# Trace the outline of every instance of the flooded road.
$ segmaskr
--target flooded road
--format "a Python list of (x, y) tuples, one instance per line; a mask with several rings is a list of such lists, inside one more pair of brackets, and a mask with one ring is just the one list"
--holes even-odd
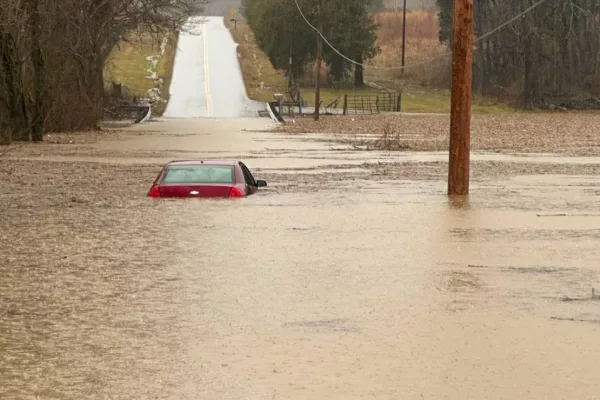
[[(600, 301), (594, 298), (600, 290), (600, 189), (593, 163), (576, 164), (561, 173), (523, 174), (538, 162), (525, 159), (519, 168), (513, 159), (477, 160), (471, 199), (450, 201), (445, 197), (444, 165), (431, 164), (435, 155), (413, 155), (371, 152), (345, 152), (328, 143), (261, 132), (268, 121), (257, 119), (242, 121), (163, 121), (94, 142), (29, 146), (11, 152), (0, 164), (0, 253), (0, 399), (424, 399), (595, 399), (600, 391), (596, 369), (599, 359)], [(242, 158), (270, 186), (259, 194), (239, 201), (155, 201), (144, 197), (162, 162), (168, 159), (201, 156)]]

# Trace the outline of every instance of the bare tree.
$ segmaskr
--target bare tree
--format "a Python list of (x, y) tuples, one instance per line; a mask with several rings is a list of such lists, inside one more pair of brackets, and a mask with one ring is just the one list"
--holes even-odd
[(112, 50), (132, 32), (143, 32), (156, 38), (168, 31), (180, 30), (188, 17), (200, 14), (207, 0), (0, 0), (0, 143), (10, 143), (11, 139), (41, 141), (44, 131), (66, 131), (95, 129), (103, 114), (104, 88), (103, 70)]
[(23, 81), (22, 72), (24, 63), (19, 51), (24, 45), (24, 39), (25, 35), (20, 28), (27, 24), (25, 12), (18, 0), (4, 0), (0, 13), (0, 141), (4, 144), (10, 144), (11, 140), (20, 135), (19, 129), (28, 124), (28, 110), (22, 83)]
[[(600, 101), (596, 100), (600, 95), (600, 3), (596, 0), (548, 0), (497, 33), (486, 38), (480, 42), (476, 60), (476, 86), (483, 94), (498, 94), (507, 93), (519, 95), (523, 106), (530, 107), (553, 104), (573, 108), (600, 107)], [(491, 0), (484, 2), (478, 2), (475, 9), (476, 28), (478, 35), (488, 32), (514, 16), (516, 12), (523, 11), (536, 4), (538, 0)]]

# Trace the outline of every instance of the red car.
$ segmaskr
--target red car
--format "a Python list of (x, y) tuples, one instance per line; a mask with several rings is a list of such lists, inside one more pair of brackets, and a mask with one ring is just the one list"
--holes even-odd
[(190, 198), (221, 197), (244, 197), (255, 193), (259, 187), (267, 187), (267, 182), (263, 180), (255, 180), (248, 167), (239, 161), (217, 160), (182, 160), (168, 162), (162, 169), (148, 193), (148, 197), (157, 198)]

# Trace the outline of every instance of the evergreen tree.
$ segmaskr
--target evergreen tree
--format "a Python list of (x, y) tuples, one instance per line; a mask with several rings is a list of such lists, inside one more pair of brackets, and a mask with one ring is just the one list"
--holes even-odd
[[(257, 43), (269, 58), (276, 68), (288, 71), (290, 54), (293, 62), (292, 69), (294, 74), (301, 74), (305, 66), (316, 59), (316, 50), (317, 34), (303, 19), (294, 2), (289, 0), (243, 0), (243, 12), (256, 37)], [(376, 26), (368, 10), (373, 0), (297, 0), (308, 22), (315, 26), (321, 25), (324, 37), (344, 55), (359, 62), (370, 59), (378, 53), (375, 45), (376, 33)], [(329, 66), (334, 79), (342, 79), (353, 69), (353, 64), (345, 60), (328, 46), (324, 45), (323, 59)], [(356, 84), (363, 85), (362, 70), (356, 67), (357, 75)]]

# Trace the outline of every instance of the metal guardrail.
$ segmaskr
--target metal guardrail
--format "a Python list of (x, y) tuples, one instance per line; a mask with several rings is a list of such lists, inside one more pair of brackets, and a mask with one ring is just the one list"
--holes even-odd
[(280, 113), (280, 103), (277, 101), (273, 101), (275, 102), (271, 102), (267, 103), (267, 107), (269, 107), (270, 111), (279, 123), (280, 122), (284, 122), (282, 115)]
[(110, 95), (106, 97), (106, 102), (107, 106), (104, 110), (104, 118), (119, 121), (127, 120), (139, 123), (147, 121), (151, 115), (151, 105), (140, 101), (138, 96), (132, 96), (127, 93), (127, 88), (118, 82), (112, 82), (112, 85)]
[(116, 120), (133, 120), (135, 124), (145, 121), (149, 118), (151, 111), (151, 105), (127, 104), (122, 104), (111, 107), (105, 109), (105, 118)]

